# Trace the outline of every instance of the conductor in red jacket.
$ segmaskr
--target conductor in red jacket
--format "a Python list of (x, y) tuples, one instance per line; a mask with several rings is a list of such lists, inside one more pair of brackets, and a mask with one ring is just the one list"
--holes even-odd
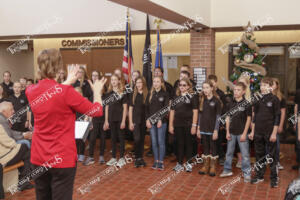
[(29, 86), (26, 90), (26, 95), (33, 113), (35, 122), (34, 131), (32, 139), (31, 156), (31, 163), (37, 168), (44, 166), (43, 173), (35, 178), (36, 199), (39, 200), (51, 199), (56, 200), (72, 200), (73, 187), (76, 171), (76, 166), (77, 156), (75, 140), (75, 112), (84, 113), (89, 116), (96, 117), (102, 116), (102, 102), (100, 92), (106, 81), (104, 78), (99, 81), (95, 82), (92, 88), (94, 92), (94, 104), (83, 97), (72, 88), (71, 84), (75, 82), (77, 78), (76, 76), (78, 69), (77, 67), (70, 69), (67, 80), (62, 84), (56, 83), (55, 78), (57, 73), (63, 66), (62, 61), (62, 57), (59, 51), (55, 49), (45, 49), (39, 53), (37, 60), (38, 66), (38, 75), (40, 80), (37, 84)]

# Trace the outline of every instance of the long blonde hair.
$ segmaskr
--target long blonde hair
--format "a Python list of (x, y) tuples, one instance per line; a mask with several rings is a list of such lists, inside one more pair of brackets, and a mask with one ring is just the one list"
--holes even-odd
[(179, 96), (181, 95), (181, 92), (179, 86), (181, 81), (184, 81), (189, 87), (188, 91), (187, 92), (191, 94), (193, 91), (193, 86), (191, 82), (188, 78), (182, 78), (179, 82), (179, 84), (176, 90), (176, 95)]
[(80, 87), (82, 87), (84, 80), (88, 80), (89, 78), (87, 74), (86, 68), (82, 66), (80, 66), (79, 69), (83, 70), (84, 74), (84, 76), (79, 80), (80, 82)]
[(278, 97), (279, 100), (281, 101), (283, 97), (283, 96), (280, 90), (280, 83), (278, 78), (273, 78), (273, 83), (274, 81), (277, 87), (274, 91), (273, 89), (273, 94)]
[[(117, 78), (119, 82), (117, 88), (118, 86), (118, 91), (116, 91), (120, 94), (123, 93), (125, 88), (123, 82), (119, 76), (115, 74), (114, 74), (110, 77), (113, 78), (111, 77), (116, 77)], [(110, 82), (108, 90), (108, 93), (112, 91), (113, 91), (113, 87), (111, 83), (112, 82)]]
[(55, 79), (57, 74), (59, 70), (63, 68), (62, 56), (59, 50), (52, 48), (50, 49), (45, 49), (40, 52), (37, 59), (38, 69), (38, 79), (45, 79), (43, 78)]
[[(160, 79), (162, 86), (161, 84), (161, 89), (164, 91), (166, 91), (166, 88), (164, 83), (164, 79), (160, 76), (155, 76), (153, 79), (153, 80), (157, 78)], [(151, 101), (153, 95), (153, 91), (154, 93), (155, 89), (152, 85), (150, 92), (149, 102), (151, 102)]]
[[(217, 98), (219, 101), (221, 105), (221, 107), (223, 106), (217, 93), (216, 94), (216, 90), (213, 84), (210, 80), (206, 80), (202, 85), (207, 84), (212, 88), (212, 92), (213, 96)], [(203, 104), (206, 97), (204, 93), (204, 91), (202, 91), (199, 96), (200, 101), (199, 106), (199, 110), (202, 111), (203, 111)]]
[[(130, 86), (133, 87), (134, 87), (135, 83), (133, 82), (133, 78), (132, 78), (134, 73), (138, 73), (139, 74), (137, 78), (140, 77), (141, 76), (141, 72), (138, 70), (134, 70), (131, 74)], [(137, 79), (134, 81), (136, 82)]]
[[(143, 88), (143, 102), (145, 105), (147, 94), (148, 96), (148, 91), (145, 78), (141, 76), (140, 76), (136, 78), (135, 82), (135, 84), (137, 80), (142, 80)], [(133, 93), (133, 97), (132, 102), (133, 106), (135, 104), (135, 100), (138, 93), (138, 90), (136, 84), (135, 85)]]
[(240, 76), (238, 80), (238, 82), (241, 82), (245, 84), (246, 85), (245, 98), (246, 100), (250, 102), (251, 100), (251, 96), (250, 83), (250, 79), (248, 77), (244, 76)]

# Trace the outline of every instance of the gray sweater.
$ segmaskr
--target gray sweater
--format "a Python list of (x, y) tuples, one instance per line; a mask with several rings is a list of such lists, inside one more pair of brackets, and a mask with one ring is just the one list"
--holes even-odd
[(15, 141), (24, 139), (23, 132), (15, 131), (10, 128), (9, 123), (6, 117), (1, 113), (0, 114), (0, 124), (4, 129), (8, 136), (14, 139)]

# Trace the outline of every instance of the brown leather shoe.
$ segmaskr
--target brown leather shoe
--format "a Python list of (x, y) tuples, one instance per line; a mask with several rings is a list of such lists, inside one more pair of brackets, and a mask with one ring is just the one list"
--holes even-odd
[(208, 155), (206, 156), (202, 154), (203, 164), (202, 168), (199, 170), (199, 174), (208, 174), (209, 170), (210, 162), (210, 157), (212, 156)]

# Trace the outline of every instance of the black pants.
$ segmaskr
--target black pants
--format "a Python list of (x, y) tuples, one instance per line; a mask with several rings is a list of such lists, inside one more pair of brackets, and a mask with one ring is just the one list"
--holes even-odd
[(77, 154), (80, 155), (84, 155), (85, 148), (85, 144), (83, 140), (81, 139), (76, 139)]
[(96, 143), (97, 136), (100, 132), (100, 156), (102, 156), (104, 155), (105, 143), (106, 138), (105, 131), (104, 132), (103, 127), (104, 123), (102, 122), (93, 121), (93, 130), (91, 132), (89, 139), (89, 157), (94, 157), (94, 147)]
[(225, 151), (224, 153), (223, 145), (222, 145), (224, 142), (226, 138), (226, 133), (225, 129), (220, 129), (218, 133), (220, 134), (218, 134), (217, 145), (217, 153), (219, 157), (220, 158), (224, 158), (225, 156)]
[(134, 130), (133, 131), (135, 147), (135, 158), (143, 158), (144, 148), (144, 143), (146, 128), (145, 121), (143, 124), (143, 122), (139, 124), (135, 124)]
[(210, 155), (214, 156), (213, 157), (217, 156), (217, 140), (213, 140), (213, 135), (210, 135), (202, 134), (201, 137), (203, 141), (203, 147), (204, 151), (203, 153), (205, 156)]
[[(276, 140), (275, 142), (271, 142), (269, 141), (271, 134), (259, 133), (255, 133), (254, 136), (254, 141), (255, 151), (256, 161), (260, 161), (260, 163), (261, 163), (265, 161), (265, 159), (263, 159), (266, 155), (266, 147), (268, 148), (269, 156), (270, 157), (274, 160), (273, 161), (270, 165), (271, 174), (270, 175), (271, 180), (276, 180), (277, 178), (277, 168), (276, 170), (277, 161), (275, 157), (276, 149)], [(256, 176), (259, 178), (263, 178), (265, 173), (266, 168), (266, 164), (262, 164), (261, 167), (255, 167)]]
[(112, 157), (115, 158), (116, 158), (116, 152), (117, 142), (117, 138), (119, 138), (120, 148), (120, 157), (122, 158), (124, 156), (125, 148), (124, 131), (125, 130), (121, 130), (120, 127), (121, 122), (113, 122), (109, 123), (111, 131), (111, 135), (112, 151)]
[(179, 164), (183, 164), (184, 156), (185, 154), (188, 161), (192, 156), (193, 150), (193, 145), (191, 131), (191, 127), (189, 126), (187, 127), (175, 127), (174, 130), (175, 136), (177, 140), (177, 159)]
[(24, 166), (19, 168), (20, 175), (20, 179), (24, 178), (25, 176), (30, 175), (31, 164), (30, 161), (30, 151), (26, 145), (25, 144), (21, 144), (21, 147), (19, 151), (15, 156), (15, 157), (8, 162), (6, 166), (10, 166), (15, 164), (21, 161), (25, 162), (24, 163)]
[(0, 199), (4, 199), (5, 197), (5, 195), (3, 185), (3, 167), (0, 163)]
[[(35, 183), (36, 199), (39, 200), (72, 200), (73, 188), (76, 171), (76, 167), (72, 168), (48, 168), (48, 171), (47, 171), (40, 176), (35, 179)], [(36, 167), (40, 167), (35, 165), (34, 165)]]

